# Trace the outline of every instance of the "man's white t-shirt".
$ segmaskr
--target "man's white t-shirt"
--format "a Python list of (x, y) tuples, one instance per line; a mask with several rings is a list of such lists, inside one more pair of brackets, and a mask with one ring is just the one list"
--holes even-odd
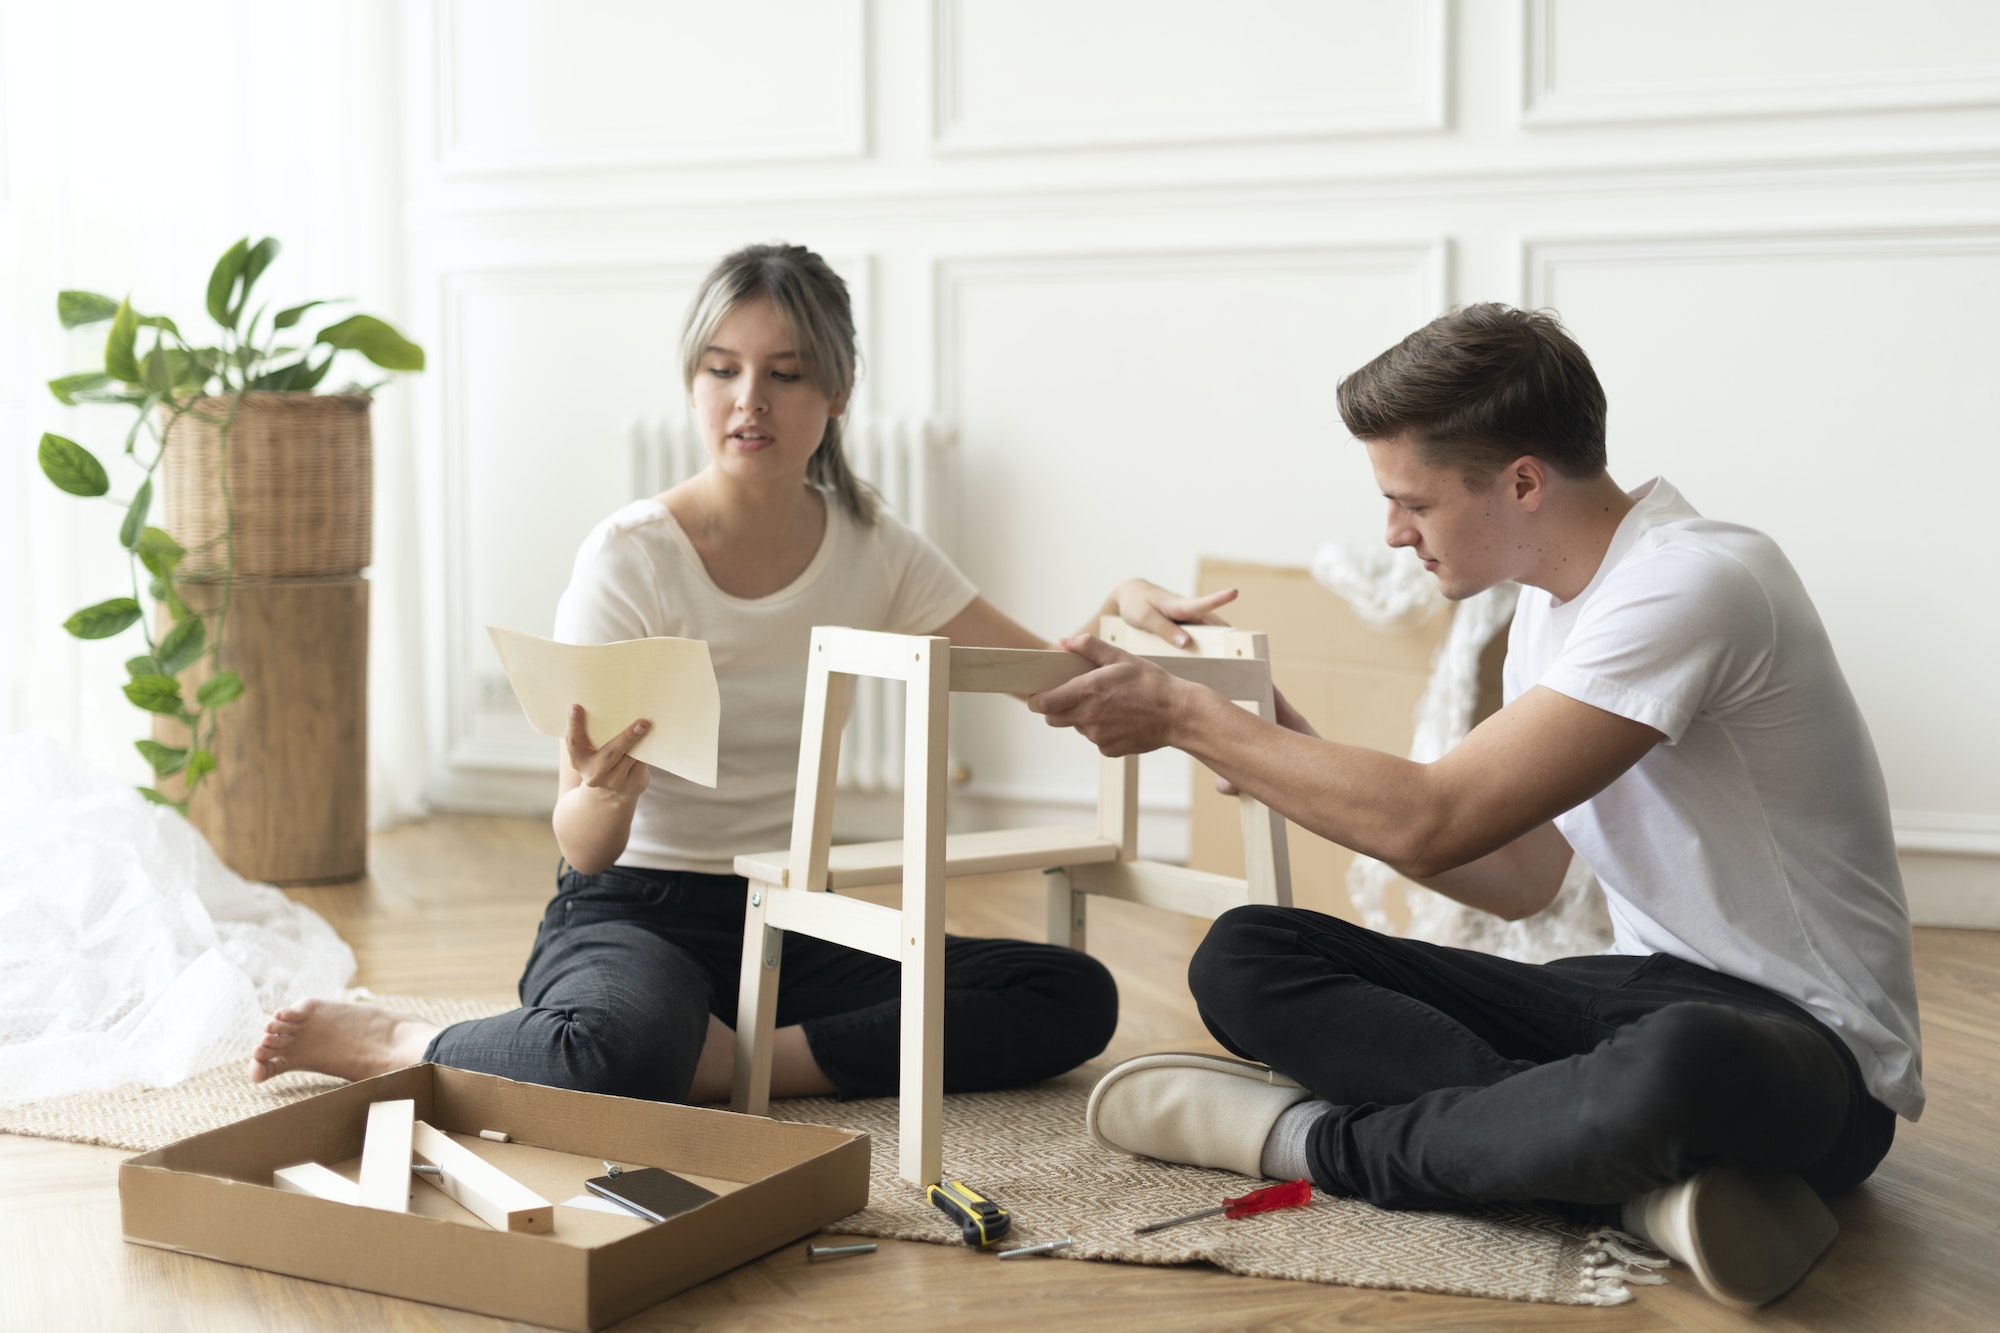
[(711, 789), (654, 768), (638, 803), (628, 844), (618, 865), (731, 875), (736, 854), (781, 848), (789, 843), (811, 629), (820, 624), (902, 633), (933, 633), (971, 604), (977, 591), (943, 554), (885, 510), (870, 527), (858, 523), (831, 494), (825, 496), (828, 523), (819, 549), (803, 573), (783, 590), (755, 599), (735, 598), (715, 585), (684, 530), (658, 500), (634, 501), (598, 525), (583, 542), (555, 616), (555, 640), (590, 645), (663, 635), (706, 640), (718, 680), (721, 707), (717, 785)]
[(1508, 701), (1536, 684), (1656, 729), (1667, 738), (1601, 793), (1555, 819), (1558, 829), (1603, 883), (1614, 928), (1614, 954), (1663, 953), (1763, 986), (1799, 1004), (1841, 1036), (1874, 1097), (1913, 1121), (1924, 1103), (1909, 920), (1893, 843), (1886, 790), (1874, 748), (1816, 610), (1792, 567), (1772, 539), (1753, 529), (1703, 518), (1662, 478), (1640, 487), (1590, 585), (1568, 602), (1525, 588), (1511, 628), (1504, 678)]

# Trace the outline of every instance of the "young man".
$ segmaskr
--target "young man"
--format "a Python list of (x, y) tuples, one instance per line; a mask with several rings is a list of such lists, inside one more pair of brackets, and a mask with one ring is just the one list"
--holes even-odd
[(1836, 1231), (1820, 1197), (1863, 1181), (1889, 1149), (1897, 1113), (1914, 1120), (1923, 1107), (1910, 934), (1878, 760), (1815, 609), (1790, 564), (1762, 532), (1704, 518), (1661, 478), (1626, 493), (1605, 472), (1605, 397), (1587, 358), (1552, 316), (1484, 304), (1440, 317), (1341, 382), (1338, 405), (1388, 500), (1388, 544), (1413, 549), (1454, 600), (1511, 579), (1525, 585), (1508, 642), (1506, 706), (1430, 765), (1326, 741), (1285, 704), (1277, 726), (1088, 637), (1065, 643), (1100, 668), (1032, 701), (1053, 725), (1075, 726), (1109, 755), (1176, 746), (1299, 824), (1472, 906), (1519, 919), (1551, 903), (1574, 851), (1604, 884), (1616, 939), (1608, 954), (1532, 965), (1385, 936), (1310, 911), (1250, 905), (1220, 917), (1192, 961), (1189, 982), (1210, 1032), (1249, 1064), (1196, 1054), (1143, 1056), (1110, 1072), (1092, 1095), (1089, 1128), (1102, 1143), (1133, 1154), (1284, 1178), (1310, 1174), (1321, 1189), (1403, 1209), (1508, 1200), (1566, 1202), (1640, 1233), (1690, 1266), (1712, 1295), (1743, 1307), (1773, 1299), (1796, 1283)]

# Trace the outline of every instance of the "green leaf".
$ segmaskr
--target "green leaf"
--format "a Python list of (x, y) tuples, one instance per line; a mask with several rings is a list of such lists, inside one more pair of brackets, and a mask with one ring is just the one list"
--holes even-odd
[(176, 622), (186, 619), (191, 613), (189, 609), (179, 597), (168, 579), (161, 577), (154, 577), (149, 584), (149, 594), (158, 602), (167, 608), (172, 619)]
[(211, 752), (202, 748), (195, 748), (190, 755), (186, 767), (187, 778), (190, 787), (201, 777), (215, 770), (217, 761)]
[(135, 550), (144, 531), (152, 497), (151, 478), (142, 483), (129, 507), (120, 529), (120, 543), (129, 550)]
[(140, 378), (138, 382), (148, 393), (163, 396), (168, 395), (172, 389), (174, 374), (167, 349), (156, 346), (145, 354), (139, 361)]
[(103, 295), (81, 290), (63, 290), (58, 293), (57, 301), (58, 315), (64, 329), (73, 329), (113, 318), (118, 311), (119, 303)]
[(289, 328), (296, 324), (305, 312), (317, 306), (329, 303), (324, 300), (315, 300), (280, 311), (273, 321), (274, 330)]
[(421, 371), (425, 364), (425, 355), (422, 348), (409, 341), (384, 321), (365, 315), (356, 315), (321, 330), (316, 340), (335, 347), (356, 350), (378, 366), (395, 371)]
[(204, 709), (218, 708), (234, 701), (242, 695), (244, 687), (238, 673), (231, 671), (221, 671), (205, 680), (197, 689), (197, 703)]
[(135, 353), (137, 332), (137, 317), (128, 300), (121, 303), (113, 319), (106, 346), (105, 369), (108, 376), (123, 383), (137, 383), (141, 379)]
[(184, 550), (174, 538), (162, 529), (148, 526), (141, 533), (134, 550), (149, 572), (162, 578), (171, 576), (185, 554)]
[(129, 676), (155, 675), (162, 674), (157, 659), (150, 655), (140, 655), (129, 659), (125, 664)]
[(211, 274), (207, 290), (206, 303), (208, 312), (217, 324), (230, 329), (234, 328), (238, 311), (231, 301), (232, 292), (243, 271), (248, 255), (248, 241), (246, 236), (232, 245), (219, 260)]
[(152, 803), (169, 807), (186, 814), (184, 808), (178, 803), (170, 799), (151, 787), (141, 786), (136, 788), (138, 793)]
[(171, 747), (149, 739), (143, 739), (135, 742), (135, 746), (146, 759), (156, 776), (169, 776), (181, 770), (188, 763), (189, 753), (187, 748)]
[(127, 596), (107, 600), (78, 611), (64, 622), (64, 628), (76, 637), (86, 639), (100, 639), (114, 636), (138, 621), (141, 615), (141, 609), (137, 601)]
[(242, 286), (231, 309), (232, 317), (228, 325), (233, 328), (243, 309), (247, 306), (254, 284), (280, 251), (280, 244), (275, 238), (267, 237), (258, 241), (248, 252), (242, 271)]
[(84, 497), (94, 497), (106, 494), (109, 488), (108, 474), (91, 452), (65, 437), (46, 432), (41, 438), (38, 450), (38, 460), (43, 471), (52, 483), (65, 492)]
[(152, 327), (164, 330), (178, 337), (179, 331), (176, 325), (168, 316), (138, 316), (137, 323), (143, 327)]
[(207, 645), (205, 624), (200, 617), (194, 615), (175, 624), (158, 646), (159, 675), (176, 676), (200, 657)]
[(79, 394), (106, 389), (114, 382), (109, 377), (101, 372), (82, 372), (48, 380), (49, 389), (59, 401), (67, 405), (77, 405)]
[(123, 687), (127, 697), (134, 705), (153, 713), (178, 714), (182, 707), (179, 683), (170, 676), (159, 674), (135, 677)]

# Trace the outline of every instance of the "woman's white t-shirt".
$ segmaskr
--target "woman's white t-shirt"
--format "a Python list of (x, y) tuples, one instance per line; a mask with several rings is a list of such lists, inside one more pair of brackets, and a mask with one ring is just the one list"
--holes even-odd
[(1603, 883), (1614, 929), (1614, 954), (1665, 953), (1773, 990), (1813, 1013), (1848, 1045), (1873, 1096), (1913, 1120), (1924, 1104), (1910, 930), (1882, 774), (1870, 737), (1814, 605), (1775, 541), (1754, 529), (1704, 518), (1663, 479), (1639, 488), (1591, 583), (1567, 603), (1526, 588), (1516, 608), (1504, 671), (1509, 701), (1536, 684), (1653, 728), (1667, 738), (1597, 795), (1555, 819), (1556, 826)]
[(639, 800), (621, 865), (729, 875), (736, 855), (788, 845), (802, 721), (810, 631), (819, 624), (900, 633), (934, 633), (975, 600), (976, 589), (941, 552), (886, 511), (865, 527), (826, 494), (827, 523), (820, 548), (799, 578), (775, 594), (746, 600), (715, 586), (689, 538), (664, 505), (653, 498), (632, 503), (599, 524), (583, 542), (555, 616), (555, 640), (588, 645), (667, 635), (707, 641), (718, 681), (721, 706), (717, 785), (711, 789), (654, 768)]

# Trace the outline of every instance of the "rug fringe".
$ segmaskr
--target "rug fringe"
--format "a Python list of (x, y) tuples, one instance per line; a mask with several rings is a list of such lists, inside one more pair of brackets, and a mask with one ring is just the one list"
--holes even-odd
[(1657, 1285), (1668, 1283), (1668, 1278), (1656, 1270), (1671, 1267), (1672, 1260), (1655, 1252), (1639, 1237), (1605, 1226), (1585, 1238), (1584, 1266), (1579, 1282), (1581, 1296), (1586, 1304), (1605, 1306), (1627, 1303), (1635, 1299), (1627, 1287), (1632, 1284)]

